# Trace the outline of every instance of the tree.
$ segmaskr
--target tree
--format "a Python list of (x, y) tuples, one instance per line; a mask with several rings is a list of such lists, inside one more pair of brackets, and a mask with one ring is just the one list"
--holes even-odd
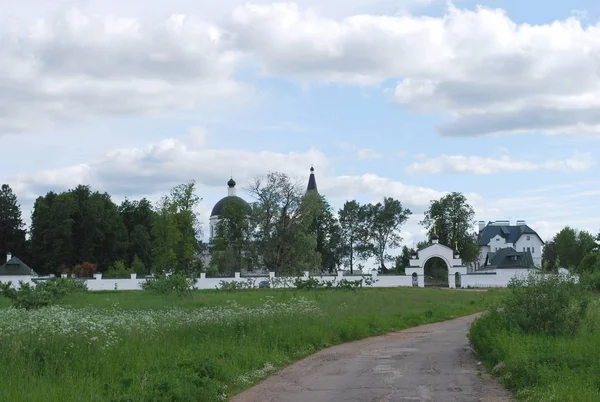
[(131, 201), (126, 198), (119, 207), (119, 213), (127, 230), (128, 236), (128, 246), (126, 260), (126, 264), (132, 264), (136, 255), (146, 267), (152, 266), (152, 248), (153, 244), (152, 235), (152, 222), (155, 213), (150, 202), (145, 198), (138, 200)]
[(252, 270), (252, 229), (250, 217), (251, 209), (237, 202), (228, 199), (224, 204), (222, 212), (216, 227), (216, 232), (212, 240), (211, 255), (212, 255), (211, 264), (214, 264), (220, 273), (230, 274), (236, 272), (240, 272), (244, 269), (248, 270)]
[(559, 267), (557, 266), (556, 245), (555, 240), (550, 240), (545, 243), (543, 247), (542, 258), (542, 265), (545, 271), (550, 272), (555, 272)]
[(178, 266), (178, 262), (176, 250), (182, 237), (181, 233), (178, 229), (176, 218), (176, 207), (169, 196), (163, 196), (157, 203), (153, 217), (152, 232), (154, 243), (152, 257), (153, 263), (152, 270), (157, 273), (162, 273), (166, 271), (177, 270)]
[(355, 261), (361, 261), (366, 257), (364, 238), (365, 227), (364, 229), (365, 219), (365, 206), (360, 205), (356, 200), (346, 202), (338, 212), (341, 238), (343, 243), (343, 247), (341, 251), (342, 257), (349, 269), (352, 275)]
[(342, 255), (341, 236), (341, 230), (338, 222), (333, 214), (331, 206), (323, 195), (322, 196), (315, 192), (308, 192), (305, 196), (303, 203), (311, 203), (314, 210), (314, 217), (310, 225), (309, 231), (316, 234), (316, 250), (321, 257), (321, 271), (325, 273), (335, 273), (341, 264)]
[(385, 264), (393, 258), (387, 253), (387, 249), (399, 247), (402, 240), (400, 233), (400, 228), (407, 220), (412, 213), (408, 208), (404, 208), (399, 200), (394, 199), (390, 197), (385, 197), (383, 203), (369, 204), (365, 205), (365, 218), (364, 235), (366, 247), (368, 251), (376, 260), (379, 266), (379, 273), (387, 273), (388, 269)]
[(21, 215), (21, 209), (16, 196), (8, 184), (3, 184), (0, 188), (0, 266), (4, 263), (5, 256), (9, 253), (17, 255), (22, 259), (26, 259), (26, 246), (24, 224)]
[(429, 208), (425, 213), (424, 219), (420, 223), (428, 230), (429, 236), (433, 235), (434, 229), (439, 237), (439, 243), (454, 249), (457, 245), (462, 261), (468, 264), (473, 263), (478, 260), (479, 252), (479, 247), (476, 238), (472, 232), (475, 221), (475, 213), (473, 208), (467, 201), (466, 197), (462, 193), (454, 192), (444, 196), (438, 200), (432, 200)]
[(187, 272), (196, 271), (200, 264), (199, 255), (199, 236), (201, 236), (201, 227), (195, 209), (201, 200), (195, 193), (195, 181), (192, 180), (174, 187), (171, 191), (171, 198), (175, 211), (175, 219), (177, 227), (181, 235), (176, 251), (176, 253), (180, 270)]
[(406, 268), (410, 266), (410, 262), (412, 257), (412, 250), (405, 245), (402, 248), (401, 254), (395, 257), (395, 265), (394, 269), (395, 273), (403, 275), (405, 272)]
[(557, 258), (560, 258), (561, 264), (571, 270), (577, 270), (583, 259), (586, 255), (597, 247), (594, 237), (588, 231), (580, 231), (567, 226), (556, 234), (553, 240), (555, 244), (556, 254)]
[(589, 273), (600, 272), (600, 252), (596, 251), (592, 251), (585, 255), (580, 264), (577, 270), (578, 274)]
[(265, 268), (278, 274), (286, 273), (294, 275), (306, 270), (314, 270), (320, 263), (320, 255), (315, 251), (317, 244), (317, 235), (310, 232), (310, 226), (315, 216), (316, 211), (312, 203), (303, 203), (303, 192), (298, 182), (294, 184), (285, 173), (275, 172), (262, 176), (256, 177), (247, 190), (257, 200), (253, 205), (252, 220), (255, 228), (254, 241), (260, 259)]

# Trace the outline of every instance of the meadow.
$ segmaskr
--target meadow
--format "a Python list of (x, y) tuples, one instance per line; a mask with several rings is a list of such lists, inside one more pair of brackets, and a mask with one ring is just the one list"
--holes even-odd
[(353, 291), (329, 290), (307, 291), (293, 290), (195, 291), (188, 297), (161, 295), (146, 291), (86, 292), (68, 295), (52, 306), (28, 310), (12, 308), (6, 300), (0, 300), (0, 401), (219, 401), (255, 384), (276, 370), (327, 346), (482, 311), (498, 298), (499, 291), (476, 292), (465, 290), (396, 288), (364, 289)]
[(475, 322), (470, 331), (469, 336), (477, 352), (490, 371), (497, 376), (508, 389), (512, 390), (516, 398), (523, 401), (568, 402), (600, 402), (600, 295), (591, 293), (579, 286), (567, 283), (551, 282), (547, 284), (530, 283), (528, 289), (518, 284), (514, 289), (509, 288), (491, 309)]

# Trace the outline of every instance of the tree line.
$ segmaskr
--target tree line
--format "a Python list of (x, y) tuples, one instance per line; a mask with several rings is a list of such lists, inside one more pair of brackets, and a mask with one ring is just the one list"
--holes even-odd
[(550, 272), (556, 272), (560, 268), (566, 268), (571, 272), (579, 274), (597, 272), (600, 268), (600, 250), (598, 246), (600, 242), (600, 233), (595, 236), (584, 230), (580, 230), (567, 226), (560, 231), (549, 241), (545, 243), (542, 256), (544, 270)]
[[(391, 255), (392, 250), (399, 248), (403, 240), (401, 228), (413, 213), (399, 200), (385, 196), (380, 202), (361, 204), (355, 200), (347, 201), (336, 214), (325, 197), (315, 192), (306, 192), (286, 174), (275, 172), (255, 178), (246, 189), (253, 199), (249, 208), (240, 208), (239, 204), (226, 202), (213, 239), (209, 244), (203, 243), (201, 224), (195, 211), (201, 200), (195, 193), (196, 189), (194, 180), (176, 186), (154, 204), (145, 198), (137, 200), (126, 199), (117, 205), (106, 192), (93, 191), (89, 185), (81, 185), (60, 193), (51, 191), (35, 200), (29, 229), (25, 227), (17, 197), (8, 184), (2, 185), (0, 192), (0, 256), (10, 252), (20, 258), (40, 274), (74, 273), (85, 276), (93, 272), (106, 272), (117, 267), (132, 267), (137, 274), (160, 273), (166, 270), (195, 274), (205, 272), (225, 274), (262, 268), (281, 274), (295, 275), (305, 271), (333, 272), (344, 267), (353, 272), (362, 270), (366, 261), (373, 258), (380, 273), (403, 272), (413, 250), (405, 245), (397, 257)], [(438, 200), (433, 200), (421, 223), (431, 235), (435, 227), (441, 243), (453, 248), (457, 245), (464, 262), (476, 261), (477, 245), (472, 229), (475, 212), (461, 193), (451, 193)], [(212, 255), (209, 267), (203, 264), (202, 253), (207, 251)], [(420, 242), (416, 248), (424, 247), (428, 242)]]

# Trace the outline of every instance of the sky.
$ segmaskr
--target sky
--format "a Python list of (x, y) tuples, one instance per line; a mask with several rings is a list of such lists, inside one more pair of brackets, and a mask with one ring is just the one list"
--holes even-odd
[(238, 185), (238, 194), (251, 201), (244, 189), (254, 177), (272, 171), (286, 172), (305, 187), (312, 164), (320, 191), (337, 211), (349, 199), (375, 203), (388, 196), (398, 199), (414, 213), (402, 229), (405, 244), (411, 246), (426, 237), (419, 223), (431, 201), (453, 191), (464, 192), (476, 212), (476, 220), (525, 220), (546, 241), (566, 225), (596, 233), (600, 230), (600, 194), (597, 161), (600, 141), (600, 2), (589, 0), (529, 0), (447, 1), (429, 0), (299, 0), (295, 2), (179, 0), (88, 0), (84, 1), (0, 0), (0, 182), (10, 184), (18, 197), (27, 223), (34, 200), (49, 191), (64, 191), (82, 183), (112, 195), (114, 202), (145, 197), (156, 200), (176, 185), (194, 179), (202, 202), (197, 210), (207, 235), (209, 214), (215, 202), (227, 194), (226, 182), (232, 174)]

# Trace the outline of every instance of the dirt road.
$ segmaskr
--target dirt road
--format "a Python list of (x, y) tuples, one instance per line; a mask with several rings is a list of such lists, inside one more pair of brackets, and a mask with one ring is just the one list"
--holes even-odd
[(484, 368), (478, 364), (468, 343), (466, 335), (470, 325), (477, 315), (472, 315), (450, 321), (422, 326), (403, 331), (328, 348), (292, 365), (269, 378), (262, 383), (234, 397), (231, 401), (240, 402), (261, 401), (284, 402), (386, 401), (423, 401), (446, 402), (455, 401), (468, 402), (473, 401), (496, 402), (512, 400), (509, 393), (485, 373)]

